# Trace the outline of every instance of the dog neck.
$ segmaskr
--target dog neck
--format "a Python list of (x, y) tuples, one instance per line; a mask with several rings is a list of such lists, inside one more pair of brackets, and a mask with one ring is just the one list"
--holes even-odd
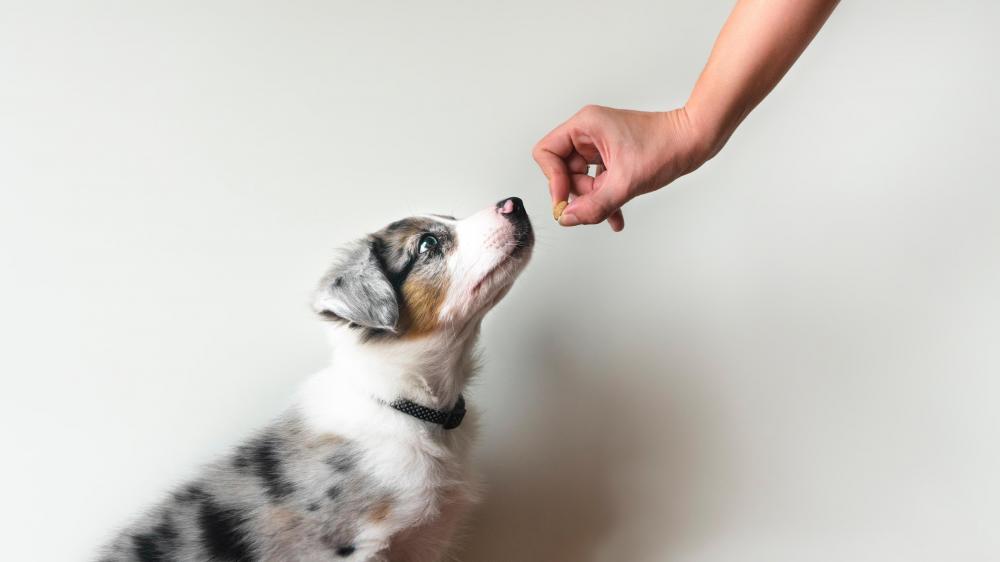
[(387, 402), (403, 398), (429, 408), (447, 410), (454, 405), (475, 371), (474, 354), (479, 332), (479, 323), (477, 322), (458, 333), (444, 332), (426, 335), (418, 338), (375, 341), (362, 341), (357, 331), (349, 328), (336, 328), (332, 335), (333, 350), (330, 371), (337, 378), (343, 377), (354, 389), (375, 399)]

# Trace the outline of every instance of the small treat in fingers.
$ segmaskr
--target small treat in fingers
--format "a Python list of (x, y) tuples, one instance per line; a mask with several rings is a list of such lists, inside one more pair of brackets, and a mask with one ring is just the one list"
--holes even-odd
[(553, 218), (558, 222), (561, 216), (568, 204), (568, 201), (561, 201), (554, 206), (553, 211)]

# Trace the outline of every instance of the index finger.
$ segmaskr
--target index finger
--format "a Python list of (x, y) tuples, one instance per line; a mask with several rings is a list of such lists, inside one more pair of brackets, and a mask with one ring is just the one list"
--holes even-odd
[(570, 172), (566, 160), (575, 150), (571, 139), (562, 124), (541, 139), (534, 148), (532, 154), (536, 162), (549, 181), (549, 189), (553, 204), (568, 200), (570, 189)]

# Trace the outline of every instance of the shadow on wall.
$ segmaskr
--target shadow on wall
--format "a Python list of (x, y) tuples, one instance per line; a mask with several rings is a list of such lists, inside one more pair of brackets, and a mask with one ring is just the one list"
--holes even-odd
[[(719, 445), (713, 416), (697, 386), (699, 371), (697, 358), (663, 356), (663, 343), (623, 341), (602, 347), (593, 357), (578, 357), (564, 341), (541, 338), (532, 342), (550, 362), (536, 372), (517, 375), (541, 381), (529, 414), (513, 428), (518, 439), (501, 450), (494, 450), (488, 442), (480, 445), (493, 453), (481, 467), (488, 487), (485, 499), (471, 522), (458, 559), (467, 562), (545, 561), (553, 562), (657, 559), (708, 530), (698, 524), (697, 513), (705, 511), (714, 449)], [(554, 334), (557, 326), (537, 330), (537, 334)]]

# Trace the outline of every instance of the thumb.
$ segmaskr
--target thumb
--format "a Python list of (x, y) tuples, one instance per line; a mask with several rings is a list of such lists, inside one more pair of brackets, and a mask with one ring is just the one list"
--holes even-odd
[(564, 211), (559, 221), (562, 226), (575, 226), (581, 224), (597, 224), (604, 221), (624, 204), (615, 188), (616, 182), (614, 177), (609, 177), (611, 172), (606, 172), (595, 183), (594, 189), (573, 199)]

